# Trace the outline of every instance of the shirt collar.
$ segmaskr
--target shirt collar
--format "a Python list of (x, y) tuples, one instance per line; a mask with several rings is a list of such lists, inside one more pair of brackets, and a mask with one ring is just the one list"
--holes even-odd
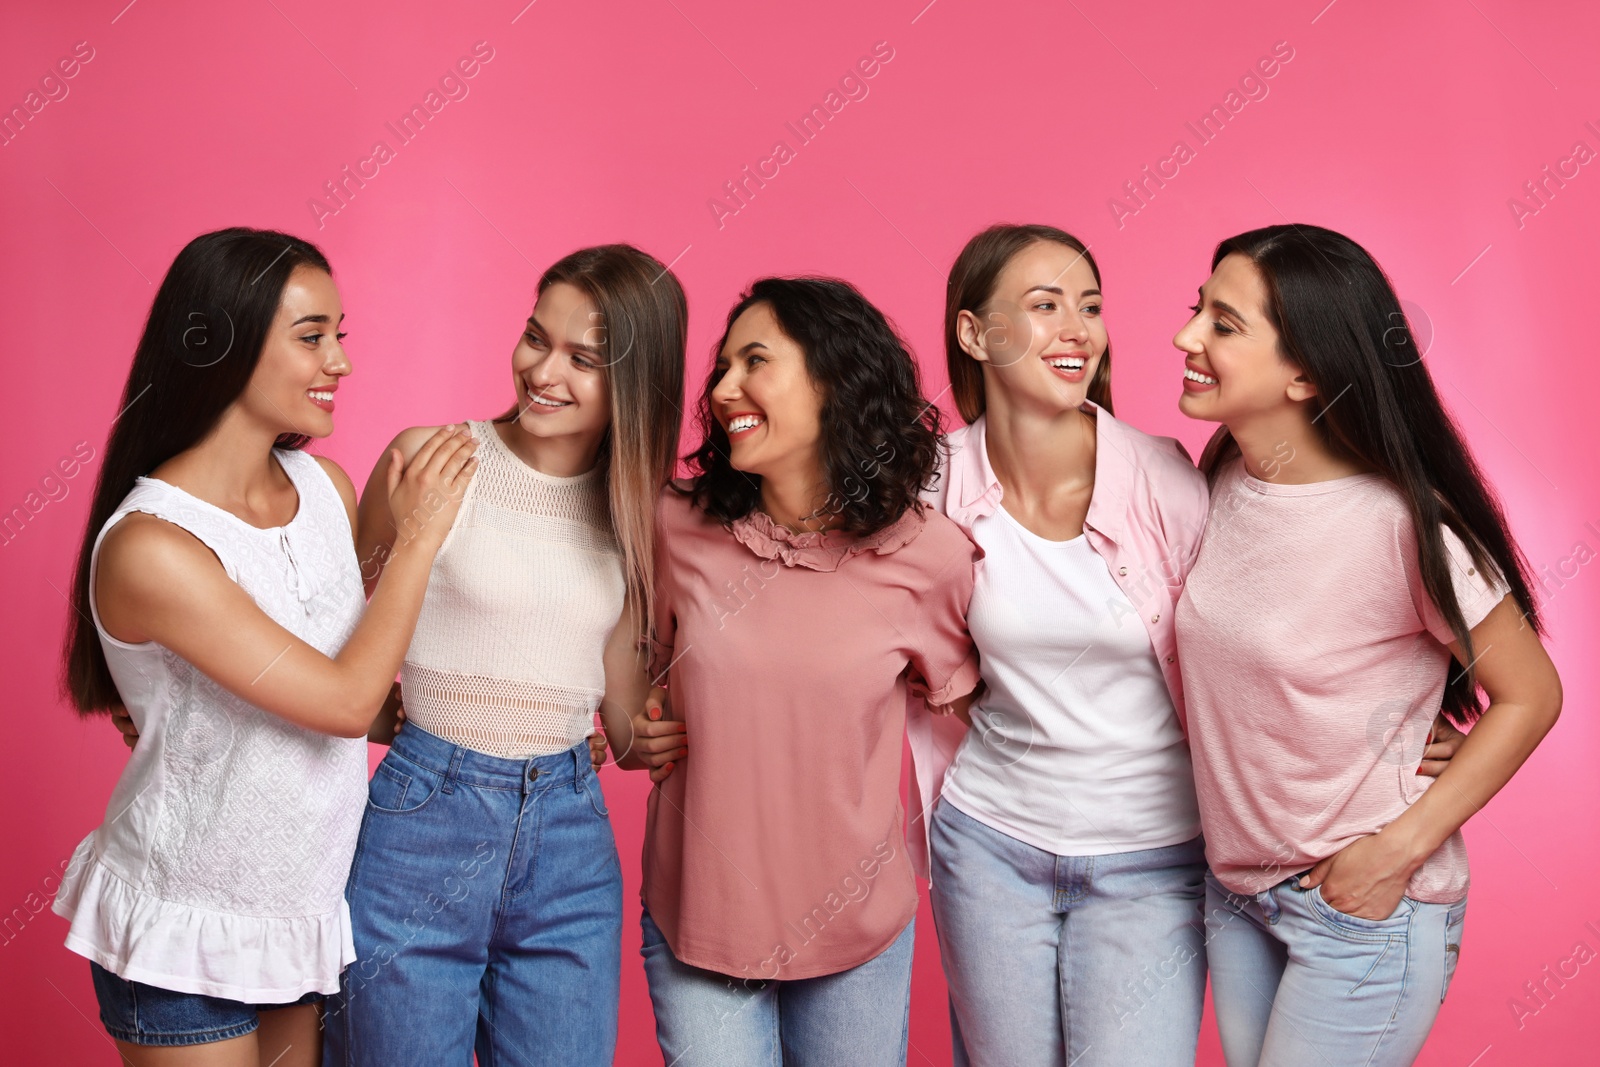
[[(1096, 443), (1095, 486), (1085, 524), (1115, 542), (1122, 535), (1132, 482), (1139, 476), (1140, 467), (1133, 453), (1135, 444), (1128, 428), (1105, 410), (1087, 399), (1083, 406), (1096, 412)], [(1000, 506), (1003, 490), (988, 457), (986, 446), (986, 416), (979, 416), (952, 447), (949, 469), (951, 501), (955, 504), (956, 520), (969, 529), (974, 520), (990, 514)]]
[(925, 526), (926, 517), (913, 506), (887, 526), (870, 535), (862, 536), (829, 532), (795, 532), (776, 522), (758, 507), (729, 525), (734, 538), (759, 557), (780, 562), (786, 566), (798, 566), (819, 571), (834, 571), (855, 555), (870, 552), (880, 555), (891, 554), (916, 539)]

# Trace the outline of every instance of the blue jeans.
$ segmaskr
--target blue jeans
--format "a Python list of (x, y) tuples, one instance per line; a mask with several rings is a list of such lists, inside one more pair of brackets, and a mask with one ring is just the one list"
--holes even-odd
[(1204, 854), (1200, 838), (1174, 846), (1093, 856), (1058, 856), (1001, 833), (941, 799), (935, 807), (931, 825), (931, 897), (951, 999), (956, 1064), (970, 1062), (985, 1067), (1060, 1067), (1193, 1065), (1206, 984), (1206, 954), (1202, 921)]
[(135, 981), (128, 981), (90, 960), (89, 965), (103, 1025), (113, 1038), (132, 1044), (150, 1046), (186, 1046), (224, 1041), (257, 1031), (260, 1012), (323, 1002), (323, 994), (311, 992), (290, 1003), (251, 1004), (200, 994), (177, 992)]
[(1376, 1067), (1411, 1064), (1420, 1052), (1446, 993), (1459, 955), (1466, 899), (1451, 904), (1422, 902), (1405, 897), (1391, 916), (1381, 921), (1358, 918), (1333, 909), (1322, 896), (1321, 887), (1298, 889), (1298, 875), (1253, 896), (1234, 894), (1207, 875), (1207, 919), (1213, 1000), (1226, 1061), (1232, 1067), (1333, 1064), (1339, 1067)]
[(879, 956), (838, 974), (786, 981), (742, 979), (687, 965), (678, 960), (646, 910), (642, 916), (642, 954), (655, 1015), (658, 1040), (665, 1062), (675, 1067), (904, 1067), (907, 1052), (914, 921)]
[(493, 757), (458, 747), (408, 722), (371, 779), (369, 799), (347, 888), (358, 960), (343, 972), (341, 993), (325, 1005), (325, 1063), (417, 1067), (470, 1066), (475, 1051), (481, 1067), (611, 1065), (616, 1041), (620, 978), (621, 872), (604, 798), (585, 742), (556, 755), (517, 760)]

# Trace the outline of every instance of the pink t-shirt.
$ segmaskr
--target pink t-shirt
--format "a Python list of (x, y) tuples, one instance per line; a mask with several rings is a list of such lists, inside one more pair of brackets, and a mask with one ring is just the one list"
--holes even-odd
[(905, 842), (900, 787), (908, 689), (945, 703), (974, 690), (979, 676), (965, 620), (978, 550), (955, 523), (932, 511), (908, 514), (869, 538), (791, 532), (758, 511), (726, 528), (669, 488), (658, 507), (656, 631), (651, 672), (668, 670), (672, 711), (687, 724), (691, 753), (650, 796), (643, 860), (642, 898), (675, 955), (686, 964), (744, 978), (797, 979), (836, 973), (866, 962), (891, 944), (917, 912), (917, 894)]
[[(1218, 879), (1235, 893), (1256, 894), (1388, 825), (1434, 782), (1416, 772), (1454, 660), (1446, 644), (1455, 638), (1423, 587), (1413, 523), (1401, 493), (1381, 475), (1360, 475), (1311, 484), (1272, 484), (1250, 476), (1237, 458), (1218, 473), (1201, 550), (1176, 613), (1195, 777), (1209, 862)], [(1408, 895), (1420, 901), (1453, 902), (1466, 894), (1469, 873), (1463, 839), (1457, 831), (1428, 858), (1409, 883)], [(1444, 529), (1456, 595), (1468, 627), (1476, 626), (1505, 595), (1505, 583), (1475, 567), (1459, 537)]]

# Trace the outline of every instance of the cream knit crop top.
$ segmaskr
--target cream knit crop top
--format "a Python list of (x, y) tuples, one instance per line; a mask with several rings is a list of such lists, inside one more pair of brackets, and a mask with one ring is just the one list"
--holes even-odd
[(402, 671), (403, 700), (408, 720), (444, 739), (486, 754), (515, 759), (562, 752), (590, 735), (604, 689), (603, 650), (621, 615), (626, 590), (620, 554), (609, 520), (603, 473), (598, 469), (573, 477), (554, 477), (535, 470), (510, 451), (490, 422), (467, 423), (480, 442), (479, 463), (455, 522), (434, 562), (421, 614)]

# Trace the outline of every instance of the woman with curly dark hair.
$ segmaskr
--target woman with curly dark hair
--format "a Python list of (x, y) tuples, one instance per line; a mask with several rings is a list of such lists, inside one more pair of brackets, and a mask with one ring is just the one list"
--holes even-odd
[(731, 312), (698, 408), (702, 442), (690, 457), (693, 480), (664, 494), (659, 509), (652, 674), (670, 677), (672, 711), (693, 737), (694, 753), (651, 796), (644, 854), (642, 946), (662, 1051), (670, 1063), (902, 1064), (905, 1058), (916, 890), (905, 848), (899, 785), (908, 694), (942, 706), (971, 692), (978, 676), (965, 621), (977, 551), (956, 525), (919, 503), (937, 467), (939, 415), (921, 396), (913, 357), (884, 316), (847, 283), (815, 277), (756, 281)]

